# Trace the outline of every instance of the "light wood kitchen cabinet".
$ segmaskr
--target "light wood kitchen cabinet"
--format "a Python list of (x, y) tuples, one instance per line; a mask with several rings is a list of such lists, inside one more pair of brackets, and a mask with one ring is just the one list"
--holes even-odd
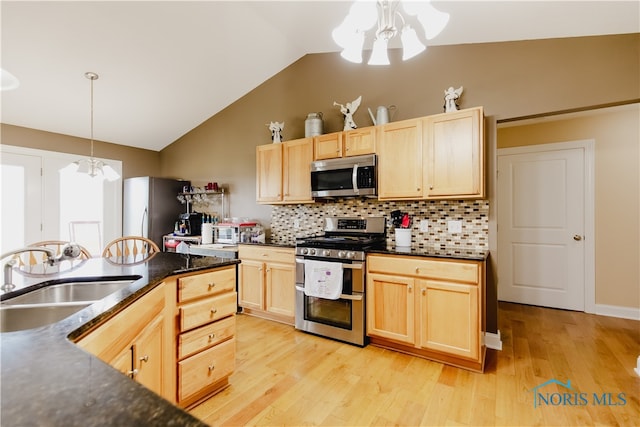
[(271, 204), (304, 203), (314, 202), (311, 194), (310, 165), (314, 157), (314, 149), (313, 138), (304, 138), (280, 143), (257, 146), (256, 156), (257, 160), (256, 173), (256, 198), (259, 203)]
[(177, 402), (180, 407), (189, 407), (228, 385), (228, 378), (235, 370), (235, 314), (237, 310), (237, 295), (235, 291), (236, 277), (236, 265), (219, 268), (209, 272), (178, 277), (177, 283)]
[(239, 304), (245, 313), (293, 325), (295, 321), (295, 254), (293, 248), (280, 248), (256, 245), (239, 245), (239, 258), (242, 262), (239, 266)]
[(486, 350), (482, 339), (483, 332), (485, 267), (484, 261), (459, 260), (390, 255), (368, 255), (367, 260), (367, 332), (372, 344), (413, 354), (476, 371), (483, 371)]
[(173, 391), (170, 386), (171, 382), (163, 368), (170, 359), (170, 345), (171, 335), (167, 329), (164, 317), (165, 303), (165, 282), (152, 290), (105, 323), (99, 326), (77, 342), (78, 345), (88, 351), (161, 396), (173, 400)]
[(422, 156), (423, 144), (422, 140), (423, 136), (422, 127), (424, 122), (419, 119), (412, 119), (387, 124), (379, 126), (377, 142), (378, 164), (378, 196), (379, 200), (418, 199), (423, 198), (423, 161)]
[(335, 158), (339, 158), (343, 156), (343, 132), (333, 132), (335, 133), (324, 134), (313, 137), (314, 143), (314, 160), (321, 160)]
[(483, 111), (482, 107), (478, 107), (454, 112), (428, 116), (425, 120), (423, 140), (425, 144), (424, 156), (425, 182), (424, 186), (427, 198), (453, 198), (468, 197), (481, 198), (485, 197), (484, 168), (484, 144)]
[(320, 135), (314, 137), (314, 159), (319, 160), (369, 154), (374, 154), (376, 149), (375, 140), (376, 142), (376, 128), (372, 126), (373, 127), (359, 128), (352, 130)]
[(264, 203), (274, 203), (282, 201), (282, 186), (283, 156), (281, 144), (259, 145), (256, 150), (257, 168), (256, 176), (257, 178), (256, 186), (257, 196), (257, 202)]
[(378, 194), (380, 200), (452, 199), (485, 198), (483, 107), (478, 107), (459, 111), (429, 116), (422, 118), (390, 123), (379, 127), (377, 145), (379, 167), (378, 174)]

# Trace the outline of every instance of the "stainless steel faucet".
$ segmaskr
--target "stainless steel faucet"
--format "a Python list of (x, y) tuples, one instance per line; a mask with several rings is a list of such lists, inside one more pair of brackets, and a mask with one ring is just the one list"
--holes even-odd
[[(57, 264), (62, 261), (77, 258), (81, 253), (80, 246), (74, 243), (70, 243), (63, 246), (62, 251), (57, 257), (55, 251), (49, 248), (33, 246), (21, 248), (11, 251), (0, 256), (0, 260), (10, 256), (26, 252), (30, 252), (35, 251), (47, 253), (47, 263), (52, 266)], [(12, 270), (17, 261), (14, 259), (10, 259), (4, 266), (4, 283), (0, 288), (4, 292), (12, 290), (15, 286), (12, 282)]]

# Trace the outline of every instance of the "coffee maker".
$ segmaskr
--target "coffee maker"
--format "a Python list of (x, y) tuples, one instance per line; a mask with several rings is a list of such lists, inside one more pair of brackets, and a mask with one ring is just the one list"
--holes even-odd
[(190, 213), (184, 213), (179, 215), (179, 219), (175, 222), (174, 233), (175, 235), (184, 236), (197, 236), (201, 235), (202, 217), (203, 217), (202, 213), (192, 212)]

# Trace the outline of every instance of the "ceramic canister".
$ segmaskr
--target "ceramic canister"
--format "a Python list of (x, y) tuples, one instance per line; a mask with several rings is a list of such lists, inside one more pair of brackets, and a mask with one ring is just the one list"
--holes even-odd
[(305, 121), (305, 137), (310, 137), (323, 134), (323, 127), (322, 112), (317, 113), (309, 113)]

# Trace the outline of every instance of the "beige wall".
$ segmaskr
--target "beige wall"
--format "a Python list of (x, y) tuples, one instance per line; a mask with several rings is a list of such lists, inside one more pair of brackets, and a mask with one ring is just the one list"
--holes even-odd
[[(461, 108), (484, 105), (486, 115), (495, 120), (631, 100), (640, 98), (639, 57), (640, 34), (430, 47), (425, 53), (404, 63), (398, 58), (399, 52), (393, 52), (391, 67), (378, 67), (349, 63), (335, 53), (307, 55), (176, 141), (161, 152), (162, 175), (180, 175), (198, 185), (214, 180), (230, 187), (231, 215), (251, 217), (269, 224), (271, 208), (255, 204), (255, 146), (270, 143), (270, 134), (265, 124), (271, 121), (285, 121), (284, 140), (296, 139), (304, 136), (304, 119), (309, 112), (324, 112), (325, 133), (342, 130), (342, 116), (333, 101), (344, 103), (362, 95), (362, 104), (354, 117), (359, 127), (371, 124), (366, 108), (394, 104), (398, 107), (393, 120), (417, 117), (442, 112), (443, 91), (450, 86), (464, 86)], [(495, 143), (489, 135), (489, 144)]]
[[(1, 124), (0, 131), (2, 145), (3, 144), (52, 151), (89, 156), (90, 152), (90, 140), (76, 137), (5, 124)], [(123, 173), (123, 178), (138, 176), (157, 176), (160, 172), (160, 152), (123, 146), (117, 144), (94, 141), (94, 156), (101, 158), (118, 160), (122, 161)]]
[(640, 308), (640, 127), (640, 105), (635, 105), (605, 109), (598, 113), (580, 117), (564, 119), (557, 117), (545, 122), (498, 128), (498, 148), (502, 148), (590, 139), (595, 140), (595, 266), (596, 304)]

